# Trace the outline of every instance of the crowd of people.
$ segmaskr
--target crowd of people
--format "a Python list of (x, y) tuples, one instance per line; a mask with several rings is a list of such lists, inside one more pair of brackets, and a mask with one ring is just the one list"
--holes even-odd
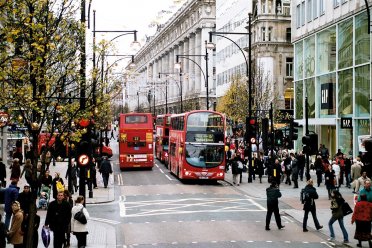
[[(84, 196), (77, 196), (75, 203), (72, 199), (72, 194), (78, 191), (78, 182), (79, 170), (73, 158), (65, 176), (66, 181), (71, 176), (72, 192), (68, 190), (62, 177), (59, 172), (55, 172), (53, 178), (50, 173), (47, 167), (44, 173), (38, 172), (37, 181), (33, 180), (32, 175), (32, 164), (30, 159), (26, 159), (25, 164), (21, 164), (19, 158), (14, 158), (10, 167), (11, 172), (9, 178), (6, 174), (6, 165), (0, 160), (0, 179), (5, 185), (7, 177), (10, 179), (10, 184), (4, 190), (4, 205), (5, 221), (1, 222), (1, 214), (0, 217), (0, 248), (5, 247), (6, 243), (13, 244), (14, 247), (25, 247), (28, 229), (28, 219), (30, 215), (30, 207), (34, 204), (36, 211), (44, 208), (47, 212), (45, 222), (43, 227), (53, 232), (53, 247), (57, 248), (70, 247), (70, 232), (76, 236), (79, 248), (86, 246), (87, 227), (87, 223), (83, 224), (74, 218), (76, 213), (82, 211), (88, 221), (90, 215), (84, 205)], [(108, 178), (112, 171), (111, 164), (107, 157), (104, 157), (97, 167), (102, 175), (104, 187), (106, 188), (108, 183)], [(34, 220), (34, 229), (33, 248), (38, 246), (39, 235), (38, 230), (40, 223), (40, 217), (37, 213)], [(22, 177), (26, 182), (21, 193), (18, 184)], [(97, 184), (96, 180), (87, 180), (86, 184), (96, 188)]]
[[(290, 185), (293, 183), (293, 188), (298, 188), (298, 180), (307, 179), (305, 188), (300, 191), (304, 195), (302, 200), (304, 213), (303, 220), (303, 232), (308, 232), (307, 223), (309, 214), (311, 212), (316, 229), (319, 230), (323, 228), (318, 219), (316, 213), (316, 206), (315, 202), (318, 196), (314, 183), (310, 176), (306, 176), (306, 158), (302, 151), (296, 152), (292, 150), (279, 149), (274, 155), (255, 152), (251, 164), (248, 163), (248, 152), (250, 152), (243, 142), (232, 141), (227, 144), (226, 155), (227, 160), (226, 171), (231, 169), (233, 176), (233, 184), (238, 185), (242, 184), (242, 172), (248, 172), (248, 183), (257, 176), (262, 184), (262, 176), (267, 174), (270, 185), (266, 190), (267, 201), (266, 230), (270, 231), (270, 223), (273, 212), (278, 229), (283, 229), (279, 213), (278, 200), (281, 197), (280, 186), (281, 182)], [(337, 221), (339, 224), (343, 234), (343, 242), (348, 244), (349, 240), (348, 234), (343, 221), (345, 215), (349, 213), (343, 213), (343, 208), (346, 203), (339, 190), (342, 185), (351, 189), (353, 193), (358, 195), (351, 221), (356, 224), (356, 228), (354, 237), (358, 242), (357, 246), (362, 247), (362, 241), (368, 241), (370, 247), (372, 247), (371, 238), (372, 205), (371, 174), (371, 168), (363, 163), (360, 156), (353, 158), (342, 153), (339, 149), (332, 159), (326, 146), (321, 144), (318, 151), (314, 162), (308, 167), (316, 172), (316, 184), (318, 188), (324, 183), (328, 193), (328, 198), (330, 202), (331, 216), (328, 222), (328, 226), (330, 234), (330, 241), (335, 240), (335, 235), (333, 227), (333, 223)]]

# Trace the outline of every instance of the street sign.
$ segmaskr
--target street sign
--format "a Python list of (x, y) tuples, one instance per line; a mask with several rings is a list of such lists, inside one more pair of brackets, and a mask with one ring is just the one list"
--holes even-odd
[(0, 127), (4, 127), (7, 123), (9, 118), (9, 115), (8, 114), (4, 112), (0, 112)]
[(81, 166), (85, 166), (89, 163), (89, 159), (90, 160), (88, 155), (84, 154), (83, 154), (79, 156), (78, 158), (78, 162)]

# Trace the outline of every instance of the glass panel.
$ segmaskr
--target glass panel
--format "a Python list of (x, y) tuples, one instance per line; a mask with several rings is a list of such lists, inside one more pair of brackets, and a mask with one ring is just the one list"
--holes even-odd
[(358, 144), (358, 146), (356, 146), (356, 151), (355, 156), (358, 155), (360, 149), (359, 148), (358, 136), (365, 135), (369, 135), (370, 133), (370, 120), (368, 119), (358, 119), (356, 120), (355, 121), (355, 126), (353, 127), (356, 131), (354, 139), (355, 144)]
[(353, 56), (353, 48), (352, 44), (353, 38), (353, 23), (352, 19), (349, 19), (339, 24), (338, 33), (338, 61), (339, 69), (340, 69), (352, 66), (353, 62), (352, 60)]
[(308, 102), (309, 110), (308, 108), (309, 118), (315, 118), (315, 82), (314, 78), (312, 78), (306, 80), (306, 87), (305, 96), (309, 97), (308, 98)]
[(319, 77), (318, 78), (319, 90), (319, 94), (316, 94), (321, 96), (321, 101), (319, 105), (320, 109), (320, 118), (324, 117), (328, 117), (331, 115), (335, 115), (336, 113), (336, 83), (335, 85), (336, 80), (335, 73), (330, 74)]
[(336, 31), (335, 26), (334, 26), (322, 32), (320, 32), (317, 36), (317, 64), (316, 62), (317, 70), (317, 74), (321, 74), (333, 71), (336, 69)]
[(130, 124), (145, 123), (149, 122), (147, 120), (147, 116), (145, 115), (129, 115), (131, 116), (126, 116), (125, 121), (125, 123)]
[(209, 168), (211, 167), (215, 167), (221, 164), (224, 158), (224, 146), (222, 145), (219, 146), (209, 145), (187, 144), (189, 145), (186, 145), (186, 161), (191, 165), (197, 167), (205, 167)]
[(370, 95), (370, 85), (369, 81), (370, 75), (369, 65), (359, 67), (355, 69), (355, 105), (356, 103), (355, 109), (356, 113), (354, 114), (358, 117), (367, 116), (369, 116), (370, 102), (369, 103)]
[(357, 65), (359, 64), (368, 62), (370, 58), (370, 38), (369, 40), (370, 35), (368, 32), (368, 17), (364, 11), (363, 13), (355, 17), (355, 64)]
[(295, 62), (295, 78), (296, 80), (304, 78), (303, 77), (303, 45), (302, 41), (295, 44), (295, 55), (296, 53)]
[(298, 119), (302, 119), (303, 117), (303, 82), (301, 81), (297, 81), (299, 82), (295, 82), (295, 102), (296, 106), (295, 118)]
[(307, 77), (314, 76), (315, 62), (315, 36), (313, 36), (305, 40), (304, 46), (305, 50), (304, 55), (305, 62), (304, 66), (305, 72), (305, 77)]
[(352, 133), (352, 129), (343, 129), (339, 128), (338, 143), (338, 149), (340, 149), (342, 153), (346, 154), (347, 155), (351, 155), (352, 153), (353, 144)]
[(347, 115), (351, 115), (353, 112), (353, 105), (352, 107), (353, 99), (352, 87), (353, 85), (353, 76), (352, 69), (348, 70), (347, 70), (339, 72), (338, 86), (338, 95), (339, 117), (341, 117)]
[(208, 112), (196, 112), (198, 113), (193, 113), (188, 116), (187, 123), (187, 131), (212, 132), (223, 132), (224, 125), (223, 122), (223, 118), (221, 115)]

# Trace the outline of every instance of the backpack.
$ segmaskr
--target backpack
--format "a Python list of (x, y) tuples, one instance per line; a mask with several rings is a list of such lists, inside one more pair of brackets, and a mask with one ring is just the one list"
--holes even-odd
[(300, 200), (303, 205), (309, 197), (309, 193), (305, 191), (307, 190), (304, 188), (302, 190), (301, 188), (300, 196)]

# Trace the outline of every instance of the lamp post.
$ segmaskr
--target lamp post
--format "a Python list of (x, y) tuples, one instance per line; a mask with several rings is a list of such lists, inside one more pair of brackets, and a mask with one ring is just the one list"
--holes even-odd
[(158, 76), (160, 80), (162, 74), (165, 74), (166, 75), (165, 88), (165, 101), (166, 99), (165, 106), (165, 112), (167, 115), (168, 111), (168, 79), (167, 81), (168, 77), (168, 75), (171, 73), (165, 73), (159, 72)]
[[(209, 110), (209, 96), (208, 77), (209, 79), (208, 70), (208, 58), (207, 45), (207, 41), (205, 41), (206, 47), (205, 51), (205, 55), (194, 55), (196, 54), (189, 55), (191, 54), (176, 55), (176, 58), (175, 69), (179, 69), (180, 71), (181, 99), (181, 112), (183, 112), (182, 109), (182, 90), (181, 77), (182, 69), (180, 61), (179, 63), (179, 58), (183, 58), (188, 60), (194, 63), (201, 71), (204, 77), (205, 84), (206, 90), (206, 109)], [(205, 67), (206, 72), (204, 74), (203, 70), (199, 64), (197, 63), (192, 59), (188, 58), (189, 57), (204, 57), (204, 58), (206, 61), (206, 69)]]
[[(229, 40), (237, 46), (241, 52), (245, 60), (246, 66), (246, 74), (248, 81), (248, 119), (251, 120), (252, 116), (252, 103), (253, 99), (252, 84), (251, 55), (251, 18), (252, 14), (250, 12), (249, 14), (248, 29), (248, 33), (228, 32), (215, 32), (213, 31), (209, 32), (209, 42), (207, 45), (209, 49), (215, 49), (215, 45), (212, 41), (212, 37), (213, 35), (225, 38)], [(248, 35), (249, 40), (248, 49), (248, 60), (242, 49), (236, 42), (225, 35)], [(252, 168), (252, 145), (249, 139), (249, 137), (245, 136), (246, 142), (249, 146), (248, 159), (248, 165), (249, 169)], [(246, 123), (246, 131), (248, 134), (251, 133), (249, 129), (250, 129), (250, 125)], [(249, 172), (248, 182), (252, 182), (252, 176)]]

